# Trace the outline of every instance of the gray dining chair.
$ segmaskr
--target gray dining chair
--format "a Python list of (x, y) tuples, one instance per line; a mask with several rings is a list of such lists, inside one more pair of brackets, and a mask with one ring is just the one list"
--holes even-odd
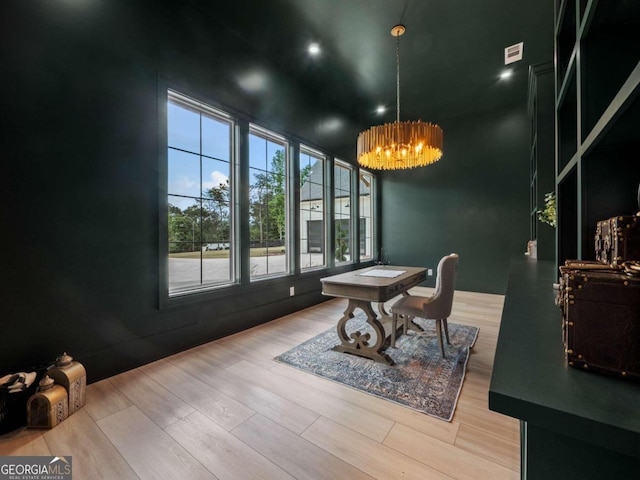
[(391, 307), (392, 321), (391, 346), (395, 347), (398, 317), (403, 319), (403, 334), (407, 333), (409, 322), (416, 317), (434, 321), (440, 350), (443, 358), (445, 357), (442, 334), (444, 329), (446, 343), (450, 345), (447, 320), (451, 313), (454, 293), (457, 268), (459, 256), (453, 253), (442, 258), (438, 264), (435, 293), (431, 297), (417, 296), (405, 296), (400, 299)]

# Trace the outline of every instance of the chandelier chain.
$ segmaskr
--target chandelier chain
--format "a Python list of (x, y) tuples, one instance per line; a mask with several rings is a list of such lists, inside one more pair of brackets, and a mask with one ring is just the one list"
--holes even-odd
[(396, 118), (397, 123), (401, 122), (400, 121), (400, 35), (396, 35), (396, 49), (397, 65), (396, 86), (397, 94), (396, 109), (397, 113)]

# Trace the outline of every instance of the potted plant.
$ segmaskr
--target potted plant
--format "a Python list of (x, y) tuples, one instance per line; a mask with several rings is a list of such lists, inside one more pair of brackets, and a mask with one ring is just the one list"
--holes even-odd
[(545, 201), (543, 209), (537, 211), (539, 221), (546, 223), (555, 228), (556, 224), (557, 215), (556, 214), (556, 197), (555, 192), (550, 192), (545, 194)]

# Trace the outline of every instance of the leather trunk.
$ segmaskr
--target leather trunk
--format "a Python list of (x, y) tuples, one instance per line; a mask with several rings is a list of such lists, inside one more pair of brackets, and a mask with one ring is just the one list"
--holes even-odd
[(619, 216), (597, 222), (595, 237), (595, 252), (597, 261), (603, 264), (620, 265), (625, 261), (640, 260), (640, 215), (632, 216)]
[(632, 277), (615, 268), (607, 269), (594, 263), (574, 261), (560, 268), (561, 274), (558, 303), (563, 312), (563, 338), (567, 364), (572, 367), (636, 380), (640, 380), (640, 277)]

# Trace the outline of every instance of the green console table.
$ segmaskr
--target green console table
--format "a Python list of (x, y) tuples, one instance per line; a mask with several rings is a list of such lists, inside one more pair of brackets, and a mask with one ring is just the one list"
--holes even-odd
[(640, 384), (573, 369), (565, 364), (562, 339), (561, 314), (555, 303), (553, 284), (558, 278), (555, 262), (538, 261), (524, 257), (515, 257), (512, 261), (489, 393), (489, 409), (519, 419), (521, 423), (521, 478), (529, 480), (576, 479), (640, 479)]

